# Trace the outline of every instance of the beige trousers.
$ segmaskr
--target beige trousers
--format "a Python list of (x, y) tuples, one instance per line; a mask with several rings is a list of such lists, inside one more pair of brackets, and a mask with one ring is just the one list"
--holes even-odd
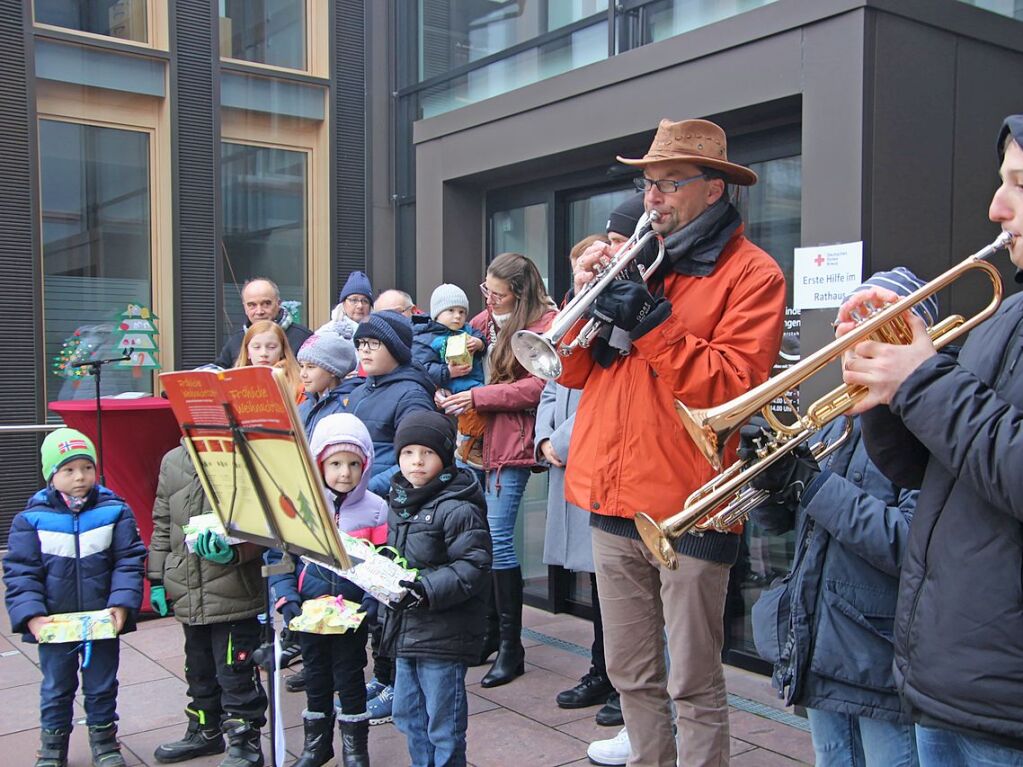
[[(592, 539), (609, 677), (621, 696), (623, 713), (632, 751), (628, 767), (676, 767), (716, 767), (727, 766), (729, 759), (728, 707), (721, 657), (724, 636), (723, 617), (729, 566), (680, 555), (678, 570), (671, 571), (660, 566), (641, 542), (593, 529)], [(671, 701), (675, 704), (678, 746), (672, 733)], [(670, 673), (665, 662), (665, 636), (670, 663)]]

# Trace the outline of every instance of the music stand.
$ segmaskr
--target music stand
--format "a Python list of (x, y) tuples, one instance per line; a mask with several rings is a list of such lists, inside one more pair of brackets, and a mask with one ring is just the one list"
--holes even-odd
[(185, 444), (210, 503), (228, 535), (283, 552), (280, 563), (262, 566), (267, 606), (259, 663), (267, 672), (268, 682), (271, 765), (276, 765), (276, 707), (277, 671), (273, 648), (275, 635), (273, 606), (269, 577), (293, 571), (293, 556), (302, 556), (343, 571), (351, 566), (328, 508), (322, 482), (312, 458), (283, 371), (262, 366), (216, 372), (196, 371), (160, 374), (183, 434)]
[(104, 365), (131, 360), (132, 349), (127, 349), (122, 357), (109, 358), (72, 363), (71, 367), (79, 368), (84, 367), (90, 368), (88, 374), (95, 377), (95, 390), (97, 425), (97, 456), (99, 475), (99, 484), (106, 486), (105, 475), (105, 467), (103, 459), (102, 417), (101, 394), (101, 370)]

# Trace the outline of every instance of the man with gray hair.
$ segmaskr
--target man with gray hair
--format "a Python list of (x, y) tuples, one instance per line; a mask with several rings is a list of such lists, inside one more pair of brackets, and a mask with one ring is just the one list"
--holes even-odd
[(255, 322), (262, 320), (271, 320), (280, 326), (284, 331), (293, 352), (297, 352), (301, 345), (313, 333), (310, 329), (294, 321), (290, 313), (281, 306), (280, 292), (276, 283), (266, 277), (255, 277), (246, 281), (241, 292), (242, 305), (246, 315), (246, 322), (229, 336), (223, 348), (213, 363), (222, 368), (229, 368), (233, 366), (240, 352), (242, 340), (247, 329)]
[(416, 313), (416, 306), (411, 296), (406, 292), (396, 289), (389, 289), (380, 293), (373, 305), (373, 311), (376, 312), (388, 310), (396, 312), (410, 318)]

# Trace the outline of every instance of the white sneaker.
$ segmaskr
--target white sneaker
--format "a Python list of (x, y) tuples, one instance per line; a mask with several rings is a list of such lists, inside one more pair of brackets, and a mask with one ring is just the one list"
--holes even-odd
[(619, 767), (627, 764), (631, 750), (628, 734), (624, 726), (614, 738), (595, 741), (588, 746), (587, 753), (591, 763), (605, 767)]

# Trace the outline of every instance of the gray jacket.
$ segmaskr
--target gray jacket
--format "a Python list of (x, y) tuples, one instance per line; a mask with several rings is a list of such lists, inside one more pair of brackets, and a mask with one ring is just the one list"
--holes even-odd
[(147, 575), (151, 582), (163, 582), (169, 602), (173, 603), (175, 618), (188, 625), (204, 625), (228, 622), (256, 616), (265, 609), (265, 591), (261, 576), (261, 548), (249, 543), (237, 545), (238, 561), (228, 565), (220, 565), (188, 552), (182, 528), (191, 517), (212, 510), (185, 447), (179, 445), (163, 457), (153, 512), (153, 532), (149, 550)]
[(941, 353), (922, 363), (899, 387), (889, 408), (879, 407), (863, 415), (863, 431), (872, 459), (895, 483), (921, 487), (903, 566), (895, 630), (895, 678), (915, 720), (935, 726), (952, 726), (1023, 748), (1023, 482), (1023, 366), (1018, 364), (1023, 348), (1023, 295), (1008, 298), (995, 316), (972, 332), (958, 357)]
[(550, 380), (543, 390), (536, 414), (535, 435), (535, 454), (538, 462), (549, 467), (548, 505), (543, 558), (544, 564), (561, 566), (572, 571), (595, 573), (593, 560), (589, 512), (565, 500), (564, 484), (565, 470), (548, 464), (540, 450), (540, 443), (549, 438), (553, 449), (563, 462), (567, 462), (575, 414), (582, 392), (564, 387)]

